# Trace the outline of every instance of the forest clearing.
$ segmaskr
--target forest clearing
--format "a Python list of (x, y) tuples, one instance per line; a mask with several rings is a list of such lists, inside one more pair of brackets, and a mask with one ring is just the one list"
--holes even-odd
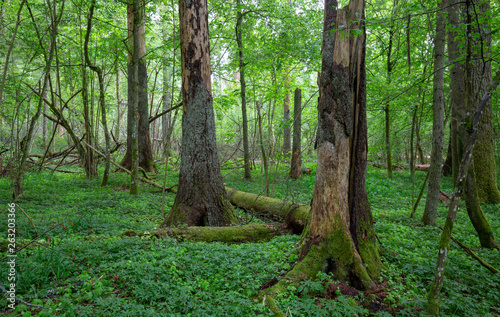
[(487, 0), (382, 0), (266, 1), (238, 0), (22, 0), (0, 2), (0, 308), (8, 316), (479, 316), (500, 316), (500, 190), (500, 113), (497, 88), (500, 83), (498, 21), (500, 2)]

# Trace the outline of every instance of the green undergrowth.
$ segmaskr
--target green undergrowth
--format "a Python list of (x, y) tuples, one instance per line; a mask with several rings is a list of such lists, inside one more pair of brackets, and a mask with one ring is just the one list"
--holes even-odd
[[(33, 244), (16, 255), (16, 296), (30, 303), (44, 306), (43, 310), (18, 304), (15, 311), (7, 309), (5, 298), (0, 298), (0, 309), (9, 316), (272, 316), (270, 310), (255, 299), (261, 285), (279, 278), (294, 265), (298, 258), (296, 251), (299, 236), (281, 236), (267, 242), (226, 245), (221, 243), (181, 242), (169, 238), (157, 239), (151, 233), (161, 222), (162, 193), (156, 188), (142, 184), (138, 197), (128, 194), (129, 177), (122, 173), (112, 173), (108, 187), (100, 187), (100, 179), (86, 180), (84, 174), (34, 173), (25, 175), (25, 197), (16, 201), (16, 238), (18, 247), (57, 224), (54, 228), (38, 240), (41, 244)], [(386, 268), (378, 282), (382, 288), (378, 306), (374, 307), (363, 293), (352, 296), (345, 295), (333, 286), (339, 283), (324, 273), (297, 286), (292, 284), (276, 298), (276, 304), (287, 316), (408, 316), (423, 315), (427, 290), (434, 273), (440, 229), (423, 227), (419, 221), (425, 202), (425, 194), (414, 219), (410, 219), (412, 200), (412, 185), (408, 170), (395, 172), (393, 179), (388, 179), (384, 170), (369, 168), (367, 186), (375, 221), (375, 229), (381, 242), (381, 255)], [(458, 316), (477, 316), (498, 315), (500, 311), (500, 276), (492, 274), (464, 253), (456, 244), (452, 243), (442, 296), (441, 306), (443, 315)], [(283, 166), (271, 173), (271, 197), (309, 204), (314, 186), (314, 175), (303, 175), (297, 180), (290, 180)], [(454, 236), (495, 267), (500, 268), (500, 256), (497, 250), (482, 250), (463, 206), (456, 219)], [(265, 181), (259, 170), (252, 170), (253, 181), (242, 181), (242, 170), (222, 170), (226, 186), (263, 195)], [(500, 206), (482, 206), (498, 238), (500, 232)], [(9, 200), (9, 179), (0, 179), (1, 216), (5, 214)], [(7, 217), (0, 218), (0, 258), (6, 255)], [(7, 287), (7, 262), (0, 263), (0, 284)], [(239, 222), (263, 222), (238, 209)], [(425, 177), (424, 172), (416, 172), (415, 199)], [(171, 186), (177, 183), (178, 174), (169, 170), (166, 185)], [(438, 223), (443, 224), (447, 211), (446, 205), (440, 204)], [(128, 230), (145, 233), (142, 237), (128, 237), (120, 234)], [(166, 193), (165, 210), (169, 211), (175, 195)], [(445, 177), (442, 189), (451, 194), (451, 180)], [(161, 176), (152, 176), (155, 182), (162, 183)]]

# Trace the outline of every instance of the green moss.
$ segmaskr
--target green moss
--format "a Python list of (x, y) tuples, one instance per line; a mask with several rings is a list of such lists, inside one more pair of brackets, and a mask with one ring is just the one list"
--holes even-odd
[(211, 242), (238, 243), (248, 242), (267, 241), (276, 236), (286, 233), (285, 231), (281, 229), (279, 224), (253, 224), (249, 225), (224, 227), (196, 227), (196, 226), (184, 228), (172, 228), (160, 229), (156, 231), (155, 235), (161, 238), (168, 236), (181, 240), (185, 240)]
[(268, 306), (270, 310), (274, 313), (275, 317), (285, 317), (284, 313), (278, 308), (272, 296), (266, 296), (265, 301), (266, 306)]
[(138, 234), (133, 230), (128, 230), (124, 232), (118, 235), (121, 236), (126, 236), (130, 237), (134, 236), (138, 236)]
[(380, 275), (381, 271), (384, 267), (380, 259), (379, 251), (377, 245), (374, 243), (365, 241), (361, 241), (358, 245), (357, 248), (363, 262), (366, 270), (371, 279), (375, 279)]

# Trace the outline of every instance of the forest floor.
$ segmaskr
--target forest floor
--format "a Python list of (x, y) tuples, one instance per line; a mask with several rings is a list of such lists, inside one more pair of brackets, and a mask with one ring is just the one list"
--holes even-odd
[[(15, 310), (8, 309), (9, 302), (2, 296), (0, 300), (0, 311), (10, 316), (272, 316), (271, 312), (254, 298), (261, 285), (281, 275), (291, 268), (297, 259), (296, 245), (299, 236), (280, 236), (268, 242), (236, 244), (180, 242), (170, 238), (159, 239), (150, 234), (161, 222), (162, 193), (156, 188), (142, 184), (138, 197), (128, 194), (128, 176), (122, 173), (112, 173), (108, 187), (100, 187), (100, 179), (87, 180), (84, 175), (45, 172), (29, 172), (25, 178), (25, 197), (17, 201), (15, 209), (16, 246), (20, 247), (41, 233), (52, 228), (35, 243), (20, 251), (15, 258), (16, 286), (14, 295), (33, 305), (44, 305), (43, 309), (18, 303)], [(388, 179), (385, 170), (369, 167), (367, 185), (383, 262), (386, 267), (379, 280), (385, 287), (382, 304), (375, 307), (363, 307), (363, 293), (351, 297), (328, 292), (329, 285), (336, 283), (327, 274), (319, 274), (316, 280), (307, 281), (298, 287), (291, 287), (276, 299), (279, 307), (289, 316), (408, 316), (423, 315), (427, 291), (434, 274), (440, 230), (435, 227), (424, 227), (419, 220), (425, 203), (425, 193), (414, 219), (410, 219), (412, 200), (412, 186), (409, 170), (396, 171), (393, 179)], [(500, 275), (491, 273), (452, 243), (441, 302), (442, 315), (467, 316), (500, 315)], [(271, 170), (271, 193), (272, 197), (309, 204), (314, 186), (315, 167), (309, 166), (314, 172), (310, 175), (304, 175), (298, 180), (290, 180), (285, 169)], [(484, 250), (479, 247), (479, 242), (462, 204), (454, 229), (454, 236), (495, 267), (500, 268), (499, 250)], [(242, 181), (242, 170), (222, 170), (227, 187), (263, 195), (264, 180), (258, 168), (253, 171), (253, 181)], [(9, 202), (9, 180), (4, 178), (0, 180), (0, 258), (7, 255), (7, 212)], [(499, 241), (500, 239), (500, 206), (482, 206)], [(0, 262), (0, 284), (9, 290), (8, 274), (10, 267), (6, 259)], [(425, 177), (425, 172), (416, 172), (415, 198)], [(238, 210), (242, 222), (257, 222), (261, 220)], [(177, 183), (178, 174), (169, 170), (166, 185), (170, 186)], [(447, 211), (446, 205), (440, 203), (438, 223), (443, 224)], [(444, 178), (442, 191), (452, 193), (451, 179)], [(141, 238), (120, 235), (128, 230), (145, 233)], [(166, 192), (165, 209), (167, 213), (175, 196)], [(159, 175), (155, 182), (162, 183)]]

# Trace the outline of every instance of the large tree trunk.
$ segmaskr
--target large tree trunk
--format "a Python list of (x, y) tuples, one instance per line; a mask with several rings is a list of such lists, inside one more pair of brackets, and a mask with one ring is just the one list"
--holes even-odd
[[(475, 44), (471, 38), (468, 38), (465, 66), (465, 98), (463, 114), (463, 119), (459, 121), (459, 130), (460, 156), (463, 154), (466, 143), (470, 137), (473, 117), (477, 98), (476, 95), (482, 87), (483, 91), (487, 88), (483, 86), (483, 77), (485, 74), (482, 69), (483, 63), (473, 63), (472, 61), (477, 55), (472, 51)], [(489, 248), (499, 247), (494, 238), (493, 232), (481, 208), (478, 193), (478, 184), (476, 181), (477, 175), (474, 166), (477, 164), (474, 156), (473, 163), (469, 166), (468, 173), (468, 179), (465, 185), (465, 201), (469, 217), (478, 234), (479, 239), (482, 247)], [(471, 34), (475, 31), (479, 32), (481, 31), (472, 29), (472, 3), (467, 0), (466, 7), (466, 18), (467, 34)], [(479, 123), (478, 132), (478, 140), (481, 127), (484, 121)], [(484, 14), (485, 7), (480, 5), (481, 11)], [(487, 172), (482, 165), (481, 173)], [(491, 78), (491, 74), (485, 77)], [(479, 0), (476, 4), (478, 6)]]
[[(495, 161), (493, 119), (492, 103), (490, 101), (486, 106), (479, 125), (478, 137), (473, 156), (477, 193), (480, 200), (488, 204), (500, 204), (500, 192), (497, 186), (496, 164)], [(478, 13), (482, 22), (481, 30), (474, 28), (472, 33), (479, 34), (483, 42), (481, 43), (474, 41), (473, 46), (475, 48), (472, 59), (475, 61), (472, 67), (472, 78), (470, 78), (472, 98), (472, 106), (478, 104), (481, 99), (481, 92), (485, 90), (491, 81), (491, 62), (487, 60), (483, 62), (483, 56), (490, 56), (491, 36), (490, 27), (487, 22), (489, 18), (486, 15), (490, 8), (490, 1), (480, 1), (474, 0), (476, 10), (481, 11)], [(484, 52), (479, 49), (482, 45)], [(473, 25), (477, 28), (477, 23)]]
[(301, 110), (301, 90), (297, 88), (294, 94), (294, 110), (293, 133), (293, 144), (291, 164), (291, 169), (289, 175), (292, 178), (296, 179), (300, 176), (302, 172), (301, 167)]
[(130, 142), (130, 169), (131, 173), (130, 194), (133, 195), (138, 195), (139, 163), (138, 119), (139, 115), (139, 72), (141, 53), (140, 36), (141, 32), (140, 27), (140, 8), (141, 2), (137, 0), (134, 0), (133, 4), (128, 6), (128, 11), (129, 33), (130, 31), (130, 24), (132, 24), (132, 35), (131, 33), (132, 39), (129, 43), (129, 47), (132, 51), (132, 58), (129, 54), (128, 77), (128, 112), (127, 135), (127, 153)]
[(206, 0), (179, 0), (181, 43), (183, 110), (182, 131), (182, 147), (178, 191), (172, 209), (162, 225), (175, 226), (182, 222), (194, 226), (226, 226), (236, 221), (236, 215), (226, 195), (219, 164), (216, 144), (215, 123), (211, 85), (210, 54), (208, 36), (208, 17)]
[(374, 286), (372, 278), (378, 275), (381, 265), (376, 245), (371, 213), (366, 190), (366, 154), (367, 148), (366, 112), (365, 33), (357, 35), (349, 35), (341, 31), (332, 34), (333, 29), (339, 30), (341, 25), (348, 25), (348, 20), (356, 19), (349, 26), (354, 29), (359, 28), (364, 29), (364, 25), (359, 25), (364, 17), (364, 1), (360, 0), (351, 1), (348, 7), (337, 11), (337, 0), (326, 0), (323, 39), (323, 49), (322, 68), (320, 80), (320, 100), (318, 106), (318, 129), (317, 138), (318, 160), (316, 179), (312, 203), (310, 220), (302, 235), (299, 261), (286, 277), (265, 293), (272, 294), (284, 290), (289, 282), (297, 283), (305, 279), (314, 277), (319, 271), (333, 272), (336, 278), (360, 289), (368, 289)]
[(236, 1), (237, 9), (237, 15), (236, 30), (235, 28), (236, 35), (239, 54), (239, 72), (240, 76), (241, 96), (242, 121), (243, 131), (243, 140), (244, 162), (244, 179), (251, 179), (250, 156), (248, 138), (248, 123), (247, 114), (246, 93), (245, 70), (244, 72), (245, 64), (243, 58), (242, 26), (242, 18), (243, 16), (241, 6), (241, 0)]
[[(152, 172), (156, 171), (151, 145), (149, 129), (149, 112), (148, 103), (147, 80), (147, 73), (146, 64), (144, 60), (146, 54), (145, 33), (145, 13), (144, 2), (141, 0), (134, 0), (139, 2), (140, 8), (138, 12), (139, 16), (137, 20), (139, 24), (139, 52), (138, 79), (138, 85), (139, 102), (138, 107), (139, 115), (137, 123), (138, 127), (139, 166), (148, 172)], [(132, 55), (130, 50), (128, 64), (128, 97), (127, 128), (127, 149), (124, 157), (120, 164), (129, 170), (132, 164), (132, 135), (133, 131), (132, 112), (132, 106), (130, 101), (132, 98), (132, 74), (134, 70), (134, 66), (132, 62)], [(133, 47), (134, 43), (133, 31), (135, 19), (133, 11), (133, 5), (128, 4), (128, 25), (129, 47)]]
[(440, 9), (437, 13), (437, 17), (436, 34), (434, 40), (435, 44), (434, 55), (434, 70), (433, 93), (433, 130), (431, 158), (429, 172), (429, 183), (425, 208), (422, 220), (425, 225), (436, 225), (437, 211), (439, 200), (441, 177), (444, 130), (444, 63), (445, 41), (445, 30), (446, 22), (443, 10), (447, 0), (443, 0), (440, 5)]

